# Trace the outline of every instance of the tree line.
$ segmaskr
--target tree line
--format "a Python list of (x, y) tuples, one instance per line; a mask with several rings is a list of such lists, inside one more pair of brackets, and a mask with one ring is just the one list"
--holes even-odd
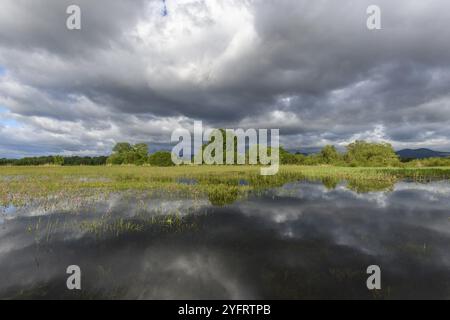
[(39, 157), (27, 157), (19, 159), (6, 159), (4, 158), (0, 159), (0, 166), (10, 165), (13, 166), (28, 166), (51, 165), (57, 165), (72, 166), (87, 165), (91, 166), (100, 165), (105, 165), (108, 157), (106, 156), (91, 157), (85, 156), (86, 157), (76, 156), (41, 156)]
[(120, 142), (115, 145), (113, 149), (113, 153), (107, 159), (106, 163), (110, 165), (124, 165), (129, 164), (140, 165), (144, 165), (146, 164), (156, 166), (174, 166), (171, 157), (171, 152), (165, 151), (158, 151), (152, 154), (149, 154), (148, 145), (144, 143), (141, 143), (133, 145), (129, 143), (125, 142)]
[[(282, 147), (279, 148), (280, 163), (289, 165), (327, 165), (353, 167), (399, 167), (403, 165), (402, 161), (396, 153), (391, 144), (382, 142), (377, 143), (358, 140), (346, 146), (345, 152), (339, 152), (334, 145), (328, 145), (322, 148), (320, 152), (313, 154), (307, 155), (299, 153), (292, 153), (286, 150)], [(167, 151), (159, 151), (149, 155), (146, 144), (140, 144), (132, 145), (128, 143), (118, 143), (113, 149), (113, 153), (107, 160), (107, 164), (114, 165), (132, 164), (136, 165), (169, 166), (173, 166), (171, 158), (171, 153)], [(428, 159), (414, 160), (408, 163), (408, 166), (424, 167), (437, 166), (450, 166), (450, 158), (445, 159), (439, 158), (432, 158)], [(227, 150), (225, 144), (225, 137), (223, 157), (225, 163), (227, 152), (233, 152), (235, 160), (237, 155), (236, 140), (234, 146), (234, 150)], [(203, 145), (201, 152), (205, 149), (210, 142)], [(248, 154), (245, 155), (248, 163)], [(225, 131), (221, 130), (225, 134)]]
[(280, 160), (282, 164), (313, 165), (330, 165), (339, 166), (362, 167), (377, 167), (400, 166), (401, 162), (399, 157), (391, 145), (387, 143), (373, 143), (360, 140), (347, 145), (345, 153), (341, 153), (332, 145), (327, 145), (318, 153), (309, 155), (299, 154), (293, 154), (288, 152), (281, 148), (280, 151)]
[[(374, 143), (363, 141), (356, 141), (346, 146), (345, 152), (340, 152), (332, 145), (328, 145), (322, 148), (320, 152), (308, 155), (297, 153), (296, 154), (289, 152), (282, 147), (279, 148), (280, 164), (301, 165), (326, 165), (360, 167), (399, 167), (403, 165), (399, 157), (395, 152), (392, 146), (387, 143)], [(19, 159), (0, 159), (0, 166), (10, 165), (23, 166), (56, 165), (63, 166), (94, 165), (146, 165), (166, 167), (174, 165), (171, 158), (171, 152), (165, 151), (160, 151), (150, 154), (148, 150), (148, 145), (144, 143), (132, 144), (125, 142), (120, 142), (115, 145), (110, 156), (87, 157), (73, 156), (64, 157), (62, 156), (52, 156), (30, 157)], [(450, 158), (431, 158), (429, 159), (420, 159), (409, 161), (407, 165), (413, 167), (450, 166)], [(223, 155), (225, 160), (227, 150)], [(236, 147), (232, 152), (237, 153)], [(203, 149), (209, 144), (205, 144), (202, 148)]]

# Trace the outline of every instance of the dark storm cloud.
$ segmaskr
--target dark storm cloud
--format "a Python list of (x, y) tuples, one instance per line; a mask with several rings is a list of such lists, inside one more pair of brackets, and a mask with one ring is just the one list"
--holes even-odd
[[(2, 1), (2, 18), (0, 22), (0, 40), (3, 45), (24, 50), (34, 50), (38, 49), (47, 50), (53, 54), (70, 56), (88, 53), (96, 48), (106, 49), (116, 42), (120, 42), (124, 31), (140, 17), (145, 0), (128, 1), (124, 0), (104, 1), (76, 0), (24, 0), (20, 1)], [(82, 10), (82, 23), (87, 32), (70, 32), (65, 28), (67, 16), (66, 9), (71, 5), (77, 5), (88, 10)]]
[[(13, 135), (10, 126), (0, 123), (0, 133), (9, 136), (0, 143), (1, 150), (16, 150), (25, 150), (27, 145), (36, 145), (36, 137), (49, 143), (42, 144), (42, 152), (104, 152), (117, 140), (146, 141), (164, 145), (169, 140), (171, 130), (194, 119), (204, 120), (208, 125), (226, 127), (280, 127), (284, 144), (289, 148), (312, 147), (332, 143), (342, 146), (356, 138), (391, 141), (396, 147), (425, 146), (450, 149), (450, 98), (450, 46), (448, 36), (450, 3), (444, 0), (420, 1), (376, 1), (382, 11), (382, 30), (370, 31), (366, 28), (366, 9), (374, 1), (296, 1), (292, 0), (206, 1), (197, 0), (167, 1), (168, 15), (162, 15), (162, 1), (51, 1), (23, 1), (3, 0), (0, 12), (0, 65), (5, 72), (0, 73), (0, 103), (21, 126), (22, 134)], [(78, 4), (82, 10), (82, 31), (70, 31), (65, 28), (66, 9), (69, 4)]]

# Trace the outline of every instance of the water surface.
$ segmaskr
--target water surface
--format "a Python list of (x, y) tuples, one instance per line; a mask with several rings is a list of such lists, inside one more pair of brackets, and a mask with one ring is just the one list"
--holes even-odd
[[(116, 194), (105, 199), (73, 205), (61, 202), (41, 206), (37, 203), (22, 208), (10, 207), (0, 209), (0, 298), (52, 298), (193, 299), (259, 299), (348, 298), (353, 299), (450, 298), (450, 182), (442, 181), (424, 184), (400, 181), (391, 191), (360, 193), (348, 189), (342, 184), (327, 188), (320, 183), (294, 182), (278, 188), (252, 194), (249, 198), (221, 207), (211, 205), (207, 198), (203, 200), (150, 198)], [(374, 264), (380, 266), (382, 273), (382, 291), (369, 291), (366, 286), (366, 267)], [(79, 265), (82, 271), (82, 291), (69, 291), (66, 287), (66, 268), (70, 265)]]

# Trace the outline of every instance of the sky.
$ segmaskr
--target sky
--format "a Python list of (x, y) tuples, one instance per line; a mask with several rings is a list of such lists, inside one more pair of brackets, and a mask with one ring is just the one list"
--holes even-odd
[[(425, 147), (450, 152), (450, 2), (446, 0), (168, 0), (1, 0), (0, 8), (0, 157), (18, 157), (43, 154), (90, 155), (108, 154), (116, 141), (147, 142), (151, 150), (170, 149), (171, 132), (180, 127), (191, 128), (194, 120), (201, 120), (206, 128), (280, 128), (281, 144), (290, 150), (307, 151), (332, 143), (340, 148), (357, 139), (390, 142), (396, 149)], [(68, 30), (66, 8), (75, 3), (81, 8), (81, 30)], [(381, 30), (368, 30), (366, 8), (373, 3), (381, 8)]]

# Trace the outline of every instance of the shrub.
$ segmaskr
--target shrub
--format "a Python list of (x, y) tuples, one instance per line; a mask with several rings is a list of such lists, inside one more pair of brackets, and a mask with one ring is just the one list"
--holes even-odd
[(356, 141), (347, 146), (347, 153), (345, 157), (346, 162), (351, 166), (372, 167), (399, 166), (400, 162), (399, 158), (390, 144), (386, 143), (370, 143), (363, 141)]
[(172, 166), (176, 165), (172, 162), (171, 156), (171, 153), (166, 151), (158, 151), (148, 157), (148, 163), (153, 166), (157, 166), (164, 167)]

